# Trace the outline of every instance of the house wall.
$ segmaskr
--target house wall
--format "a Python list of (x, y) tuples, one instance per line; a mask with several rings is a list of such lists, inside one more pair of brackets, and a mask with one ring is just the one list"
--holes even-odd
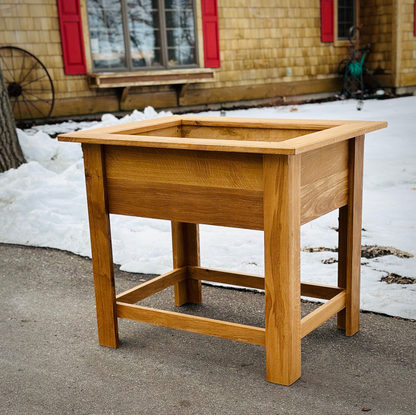
[[(28, 51), (37, 57), (46, 67), (52, 79), (55, 91), (55, 104), (52, 116), (83, 114), (108, 111), (113, 112), (119, 110), (118, 98), (114, 90), (91, 90), (88, 86), (87, 75), (66, 75), (64, 71), (57, 4), (57, 0), (3, 0), (0, 6), (0, 46), (16, 46)], [(23, 113), (26, 108), (22, 107)]]
[(344, 46), (337, 47), (332, 43), (322, 43), (320, 39), (320, 1), (300, 0), (282, 1), (268, 0), (222, 0), (218, 2), (220, 35), (221, 66), (217, 74), (217, 82), (212, 84), (194, 85), (187, 91), (187, 104), (191, 105), (239, 100), (288, 97), (300, 94), (309, 94), (340, 90), (341, 86), (337, 78), (336, 72), (339, 61), (345, 56), (348, 49)]
[(415, 87), (413, 90), (416, 90), (416, 38), (414, 31), (415, 8), (414, 4), (414, 0), (403, 0), (400, 25), (401, 33), (400, 46), (401, 52), (399, 73), (400, 71), (399, 82), (399, 86), (404, 89), (403, 92), (405, 92), (406, 88), (410, 91), (409, 87)]
[[(344, 42), (322, 43), (320, 39), (320, 0), (218, 0), (220, 36), (221, 68), (216, 69), (216, 82), (201, 84), (191, 84), (180, 104), (189, 106), (261, 99), (280, 100), (285, 99), (290, 100), (296, 95), (319, 94), (339, 91), (342, 86), (336, 75), (338, 63), (348, 55), (348, 47)], [(55, 100), (54, 116), (118, 111), (144, 108), (147, 104), (159, 108), (174, 107), (178, 105), (176, 89), (171, 86), (133, 87), (122, 106), (119, 101), (120, 89), (89, 89), (87, 75), (66, 75), (64, 71), (56, 0), (4, 0), (0, 5), (0, 44), (18, 46), (36, 55), (48, 69), (55, 87)], [(412, 29), (413, 15), (413, 0), (368, 0), (360, 2), (360, 21), (363, 25), (363, 43), (373, 42), (373, 52), (370, 58), (369, 67), (379, 73), (386, 85), (397, 86), (416, 85), (415, 75), (416, 67), (415, 40)], [(394, 2), (402, 3), (403, 13), (402, 32), (394, 34)], [(88, 41), (88, 26), (86, 20), (86, 0), (80, 0), (85, 36)], [(199, 41), (202, 50), (200, 0), (196, 0)], [(392, 50), (394, 39), (400, 39), (400, 54), (394, 54), (398, 61), (394, 61)], [(397, 85), (391, 74), (393, 65), (401, 70)], [(89, 47), (86, 41), (87, 62), (89, 59)]]
[(372, 44), (372, 50), (367, 62), (367, 66), (377, 77), (383, 86), (390, 87), (394, 86), (392, 75), (393, 23), (393, 0), (367, 0), (360, 3), (360, 24), (362, 25), (360, 47), (364, 47), (368, 44)]

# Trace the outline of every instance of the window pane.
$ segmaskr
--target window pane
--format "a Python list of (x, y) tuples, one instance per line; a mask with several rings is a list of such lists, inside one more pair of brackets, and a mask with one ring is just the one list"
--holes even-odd
[(168, 63), (172, 66), (191, 65), (196, 63), (195, 42), (194, 13), (192, 0), (165, 0), (165, 9), (166, 29), (168, 52)]
[(121, 0), (88, 0), (87, 4), (91, 46), (92, 59), (96, 69), (113, 69), (126, 67), (125, 56), (125, 49), (121, 8)]
[(355, 0), (338, 0), (338, 39), (347, 39), (350, 28), (355, 25), (355, 17), (356, 13), (355, 4)]
[(127, 0), (127, 5), (129, 25), (130, 47), (133, 67), (154, 67), (162, 66), (160, 49), (161, 47), (160, 38), (159, 15), (157, 0)]
[(165, 9), (193, 9), (193, 1), (191, 0), (165, 0)]
[(195, 49), (193, 48), (186, 49), (186, 50), (178, 48), (168, 48), (168, 54), (169, 64), (172, 65), (191, 65), (195, 63)]

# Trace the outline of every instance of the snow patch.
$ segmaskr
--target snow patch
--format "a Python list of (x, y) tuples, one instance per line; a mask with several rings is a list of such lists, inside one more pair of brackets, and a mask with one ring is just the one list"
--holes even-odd
[[(72, 121), (54, 125), (38, 126), (26, 131), (18, 130), (18, 137), (28, 163), (0, 175), (0, 242), (57, 248), (86, 256), (91, 256), (82, 154), (80, 144), (59, 142), (48, 135), (121, 124), (171, 115), (148, 107), (142, 112), (138, 111), (119, 119), (110, 114), (105, 114), (100, 122), (79, 122)], [(414, 113), (416, 96), (391, 100), (368, 100), (361, 112), (357, 111), (355, 101), (342, 101), (326, 103), (227, 111), (227, 116), (248, 118), (385, 120), (389, 122), (389, 128), (368, 135), (366, 139), (364, 181), (363, 222), (362, 245), (391, 246), (416, 255), (416, 142), (414, 135), (416, 124)], [(172, 255), (170, 223), (166, 221), (111, 215), (111, 226), (114, 261), (125, 271), (159, 274), (172, 269)], [(362, 288), (361, 309), (407, 318), (416, 319), (416, 284), (408, 285), (388, 284), (379, 280), (389, 272), (412, 278), (416, 277), (416, 258), (401, 258), (390, 255), (378, 258), (363, 260), (361, 283)], [(258, 231), (208, 226), (200, 227), (202, 266), (262, 275), (264, 271), (263, 248), (263, 233)], [(335, 230), (338, 226), (337, 212), (332, 212), (303, 226), (301, 230), (301, 243), (303, 247), (337, 247), (338, 234)], [(301, 252), (302, 281), (336, 285), (337, 264), (321, 262), (338, 256), (336, 252)], [(197, 115), (218, 116), (219, 112), (213, 111)]]

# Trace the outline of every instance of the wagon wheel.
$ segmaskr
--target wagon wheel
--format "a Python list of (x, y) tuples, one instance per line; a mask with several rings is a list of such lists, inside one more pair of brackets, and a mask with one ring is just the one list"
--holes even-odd
[(45, 66), (32, 54), (20, 48), (11, 46), (4, 46), (0, 48), (0, 62), (13, 113), (16, 121), (22, 121), (26, 119), (34, 120), (39, 118), (48, 119), (52, 112), (54, 104), (54, 89), (52, 80)]

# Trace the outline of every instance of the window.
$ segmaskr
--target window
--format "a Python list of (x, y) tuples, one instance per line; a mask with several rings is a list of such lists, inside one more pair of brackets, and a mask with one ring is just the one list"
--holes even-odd
[(338, 26), (338, 40), (348, 40), (349, 31), (351, 27), (356, 25), (356, 0), (338, 0), (338, 14), (337, 12), (338, 20), (337, 22)]
[(321, 41), (324, 42), (339, 42), (347, 41), (350, 27), (357, 26), (358, 0), (321, 0)]
[(91, 51), (94, 71), (133, 71), (142, 70), (184, 68), (197, 66), (196, 34), (195, 25), (195, 9), (193, 0), (87, 0)]

